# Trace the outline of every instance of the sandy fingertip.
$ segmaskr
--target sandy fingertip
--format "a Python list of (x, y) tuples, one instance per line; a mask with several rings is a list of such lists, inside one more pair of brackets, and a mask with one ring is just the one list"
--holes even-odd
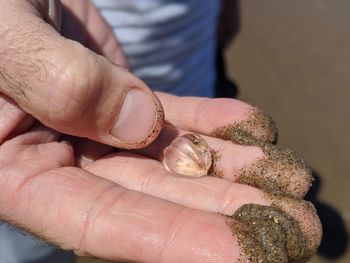
[(256, 107), (251, 106), (243, 119), (232, 124), (226, 125), (218, 128), (212, 131), (211, 136), (231, 141), (237, 144), (246, 145), (257, 145), (261, 142), (270, 143), (276, 143), (278, 136), (278, 130), (276, 125), (272, 118), (264, 113), (263, 111)]

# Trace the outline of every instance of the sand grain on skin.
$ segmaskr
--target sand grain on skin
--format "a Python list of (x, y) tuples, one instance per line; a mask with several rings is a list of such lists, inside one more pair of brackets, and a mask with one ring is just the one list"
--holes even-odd
[(247, 262), (268, 263), (301, 263), (306, 262), (310, 259), (314, 252), (308, 245), (308, 241), (298, 224), (291, 216), (276, 206), (265, 206), (253, 204), (246, 204), (239, 209), (230, 217), (226, 217), (226, 222), (237, 237), (239, 241), (240, 246), (243, 250), (246, 256)]
[[(317, 222), (317, 216), (315, 210), (303, 200), (289, 198), (285, 196), (293, 196), (302, 197), (311, 185), (312, 179), (311, 170), (303, 159), (296, 153), (288, 149), (279, 147), (273, 144), (277, 138), (277, 130), (272, 120), (258, 110), (252, 110), (249, 117), (244, 121), (221, 127), (213, 131), (212, 136), (231, 141), (236, 144), (260, 147), (265, 157), (245, 166), (237, 172), (236, 181), (243, 184), (251, 185), (265, 191), (271, 204), (270, 206), (251, 204), (244, 205), (231, 216), (225, 216), (226, 222), (234, 235), (238, 238), (239, 244), (245, 254), (241, 256), (241, 262), (266, 263), (301, 263), (306, 262), (315, 254), (321, 238), (320, 223), (312, 225), (300, 223), (309, 220)], [(311, 218), (306, 216), (311, 212)]]
[(212, 132), (212, 136), (231, 141), (236, 144), (250, 146), (258, 146), (263, 152), (265, 157), (256, 161), (255, 163), (247, 165), (241, 169), (236, 174), (237, 182), (250, 185), (266, 191), (277, 194), (285, 194), (291, 196), (303, 196), (311, 185), (313, 179), (312, 177), (311, 170), (304, 160), (296, 153), (290, 149), (279, 147), (271, 143), (277, 138), (277, 129), (271, 118), (263, 114), (260, 110), (253, 109), (249, 112), (249, 116), (244, 121), (238, 122), (216, 129)]

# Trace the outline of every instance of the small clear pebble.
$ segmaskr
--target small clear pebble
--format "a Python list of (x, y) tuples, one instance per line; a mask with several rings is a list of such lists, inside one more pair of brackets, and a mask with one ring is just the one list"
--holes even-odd
[(175, 139), (169, 146), (164, 149), (164, 154), (163, 163), (165, 167), (171, 174), (176, 176), (197, 177), (201, 177), (207, 175), (212, 163), (212, 159), (211, 150), (208, 144), (202, 137), (197, 134), (192, 133), (190, 134), (186, 134)]

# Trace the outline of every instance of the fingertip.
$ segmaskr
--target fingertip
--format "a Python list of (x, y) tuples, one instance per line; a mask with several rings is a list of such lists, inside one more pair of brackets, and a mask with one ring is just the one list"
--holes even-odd
[[(170, 248), (169, 245), (164, 252), (169, 256), (169, 260), (165, 262), (189, 262), (208, 263), (212, 262), (221, 263), (233, 262), (232, 263), (240, 262), (242, 252), (237, 238), (230, 228), (226, 217), (219, 214), (209, 213), (204, 213), (200, 211), (196, 212), (192, 210), (192, 216), (186, 220), (186, 223), (177, 234)], [(171, 260), (172, 257), (175, 260)]]
[(237, 236), (239, 244), (248, 262), (264, 262), (268, 263), (287, 262), (306, 262), (315, 254), (321, 238), (319, 220), (314, 210), (308, 205), (299, 200), (294, 200), (282, 197), (272, 197), (270, 196), (266, 198), (272, 203), (268, 205), (247, 204), (240, 207), (231, 217), (227, 217), (229, 220), (229, 225), (233, 233)]
[(271, 198), (273, 204), (279, 207), (285, 211), (296, 220), (297, 223), (305, 237), (308, 242), (307, 247), (308, 252), (311, 256), (315, 254), (320, 244), (322, 237), (322, 226), (316, 210), (312, 203), (304, 200), (292, 198), (284, 197), (278, 197), (276, 196)]
[(256, 142), (273, 143), (277, 142), (277, 128), (272, 118), (256, 107), (244, 102), (235, 99), (221, 98), (210, 99), (206, 98), (190, 97), (181, 97), (157, 92), (167, 112), (167, 120), (178, 127), (184, 130), (193, 131), (232, 141), (239, 144), (248, 145), (258, 144)]
[(252, 136), (263, 142), (269, 143), (276, 144), (278, 139), (278, 128), (273, 118), (256, 106), (250, 105), (249, 111), (247, 115), (247, 120), (245, 125), (247, 132), (252, 134)]
[(125, 148), (137, 149), (146, 147), (157, 138), (164, 124), (164, 111), (157, 97), (151, 92), (136, 88), (132, 88), (127, 91), (123, 99), (122, 105), (119, 111), (117, 118), (110, 131), (110, 135), (118, 142), (118, 147)]
[(240, 114), (241, 116), (239, 120), (237, 120), (230, 124), (224, 125), (212, 131), (212, 136), (231, 141), (237, 144), (246, 145), (258, 145), (264, 143), (270, 143), (274, 144), (277, 142), (278, 134), (278, 130), (276, 125), (272, 118), (266, 114), (258, 108), (242, 102), (240, 102), (240, 107), (242, 112)]
[(271, 144), (264, 144), (260, 146), (264, 154), (263, 158), (259, 158), (254, 162), (245, 166), (237, 172), (237, 181), (243, 184), (251, 185), (270, 193), (279, 194), (300, 198), (304, 197), (311, 185), (313, 179), (311, 171), (303, 158), (293, 151), (287, 148), (278, 147)]
[(96, 91), (100, 90), (97, 96), (94, 108), (92, 114), (88, 117), (97, 129), (90, 134), (89, 138), (115, 147), (126, 149), (137, 149), (144, 148), (156, 139), (164, 125), (164, 111), (162, 105), (157, 97), (143, 81), (138, 78), (122, 66), (111, 63), (106, 59), (99, 56), (100, 64), (100, 68), (104, 69), (102, 75), (102, 81), (100, 75), (94, 78), (101, 82), (95, 82), (93, 87)]

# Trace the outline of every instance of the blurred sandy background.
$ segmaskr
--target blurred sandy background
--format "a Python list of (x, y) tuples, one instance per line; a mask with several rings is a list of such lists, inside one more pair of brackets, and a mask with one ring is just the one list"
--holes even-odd
[[(238, 86), (238, 98), (258, 105), (275, 118), (280, 131), (279, 144), (293, 149), (302, 154), (312, 167), (319, 178), (307, 197), (315, 202), (324, 225), (325, 236), (318, 256), (313, 259), (311, 263), (322, 263), (326, 262), (343, 263), (350, 262), (350, 247), (347, 242), (348, 236), (345, 231), (350, 231), (350, 156), (348, 152), (350, 148), (350, 0), (242, 0), (240, 13), (241, 17), (241, 30), (234, 43), (230, 47), (226, 55), (229, 73)], [(103, 261), (80, 259), (78, 263), (95, 263)]]

